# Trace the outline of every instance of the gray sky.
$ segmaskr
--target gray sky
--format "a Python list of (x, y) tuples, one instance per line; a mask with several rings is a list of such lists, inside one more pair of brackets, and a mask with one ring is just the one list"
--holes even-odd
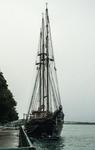
[[(65, 116), (65, 120), (86, 121), (95, 121), (95, 67), (95, 0), (48, 0), (49, 6), (49, 12), (51, 24), (52, 37), (58, 77), (62, 103), (64, 107)], [(41, 14), (45, 8), (45, 0), (1, 0), (0, 3), (0, 68), (8, 82), (9, 88), (13, 93), (14, 97), (17, 102), (17, 110), (22, 118), (22, 114), (27, 112), (28, 107), (32, 92), (33, 71), (38, 45), (39, 33), (41, 22)]]

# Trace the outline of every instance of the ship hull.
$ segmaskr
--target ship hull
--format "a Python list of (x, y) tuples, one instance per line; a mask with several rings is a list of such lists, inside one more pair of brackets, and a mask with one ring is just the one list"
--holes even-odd
[(56, 118), (54, 114), (53, 116), (49, 118), (49, 117), (42, 118), (38, 119), (31, 119), (26, 123), (25, 128), (27, 133), (30, 137), (39, 138), (46, 138), (59, 137), (61, 133), (63, 126), (64, 120), (64, 116), (60, 115), (63, 117), (59, 117), (57, 114)]

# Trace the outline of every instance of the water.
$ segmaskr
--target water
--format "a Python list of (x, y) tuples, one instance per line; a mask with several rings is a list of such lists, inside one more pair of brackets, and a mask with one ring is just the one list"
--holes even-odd
[(64, 125), (64, 126), (61, 137), (58, 141), (54, 140), (40, 140), (42, 141), (36, 140), (34, 143), (35, 147), (37, 147), (37, 150), (95, 150), (95, 125)]

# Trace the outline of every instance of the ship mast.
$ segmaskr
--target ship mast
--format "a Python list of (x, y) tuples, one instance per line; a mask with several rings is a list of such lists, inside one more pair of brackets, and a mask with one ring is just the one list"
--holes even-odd
[(44, 96), (45, 98), (44, 93), (44, 82), (45, 84), (44, 80), (44, 76), (45, 66), (45, 62), (44, 64), (45, 56), (44, 58), (45, 53), (44, 51), (45, 51), (44, 38), (44, 17), (42, 13), (42, 54), (43, 68), (42, 72), (43, 78), (42, 76), (43, 80), (43, 112), (44, 110)]
[[(48, 48), (49, 42), (49, 36), (48, 38), (49, 28), (48, 30), (49, 26), (48, 24), (49, 24), (48, 10), (47, 5), (46, 3), (46, 22), (44, 22), (44, 16), (42, 13), (42, 30), (40, 34), (40, 107), (41, 109), (41, 105), (42, 106), (42, 110), (45, 111), (45, 100), (44, 100), (46, 96), (47, 98), (46, 107), (47, 114), (49, 111), (49, 46)], [(46, 86), (47, 84), (46, 89), (46, 95), (45, 97), (45, 78), (46, 80)], [(46, 70), (45, 72), (45, 68), (46, 66)], [(46, 28), (45, 26), (46, 24)], [(42, 102), (41, 101), (42, 98)], [(41, 104), (42, 103), (42, 105)]]
[(48, 39), (49, 41), (48, 34), (48, 26), (49, 20), (48, 13), (47, 2), (46, 4), (46, 47), (47, 59), (46, 63), (47, 67), (47, 114), (49, 111), (49, 58), (48, 45)]
[[(41, 39), (42, 41), (42, 28), (40, 31), (40, 69), (39, 67), (40, 71), (40, 83), (39, 92), (40, 102), (39, 103), (40, 107), (39, 108), (41, 109), (41, 52), (42, 48), (41, 47), (42, 43)], [(40, 111), (41, 111), (42, 110), (40, 110)]]
[(44, 36), (45, 32), (44, 29), (45, 31), (44, 26), (44, 16), (42, 13), (42, 27), (40, 33), (40, 54), (39, 52), (40, 60), (39, 61), (41, 62), (36, 64), (40, 64), (39, 71), (40, 69), (40, 75), (39, 73), (40, 78), (39, 91), (40, 100), (39, 103), (40, 106), (39, 107), (41, 112), (41, 108), (44, 112), (44, 108), (45, 104), (44, 106), (44, 101), (45, 95), (44, 97), (45, 93), (44, 95), (45, 86), (44, 88), (45, 80), (45, 55), (44, 57), (45, 53), (45, 45)]
[(51, 31), (49, 18), (48, 11), (47, 2), (46, 4), (45, 14), (45, 18), (44, 20), (44, 15), (42, 15), (42, 24), (40, 32), (40, 41), (38, 49), (38, 53), (37, 58), (38, 58), (36, 62), (37, 68), (36, 80), (35, 81), (31, 99), (28, 111), (27, 120), (29, 116), (29, 115), (35, 112), (36, 113), (37, 111), (45, 116), (47, 112), (47, 116), (49, 113), (49, 112), (53, 112), (61, 106), (60, 96), (58, 86), (57, 76), (56, 71), (54, 59), (53, 47), (52, 44)]

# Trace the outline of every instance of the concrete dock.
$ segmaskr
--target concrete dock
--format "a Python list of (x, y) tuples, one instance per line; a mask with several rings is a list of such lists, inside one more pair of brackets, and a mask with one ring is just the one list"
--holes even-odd
[(7, 129), (0, 129), (0, 147), (9, 148), (9, 147), (12, 148), (17, 148), (19, 144), (19, 130), (11, 129), (13, 130)]

